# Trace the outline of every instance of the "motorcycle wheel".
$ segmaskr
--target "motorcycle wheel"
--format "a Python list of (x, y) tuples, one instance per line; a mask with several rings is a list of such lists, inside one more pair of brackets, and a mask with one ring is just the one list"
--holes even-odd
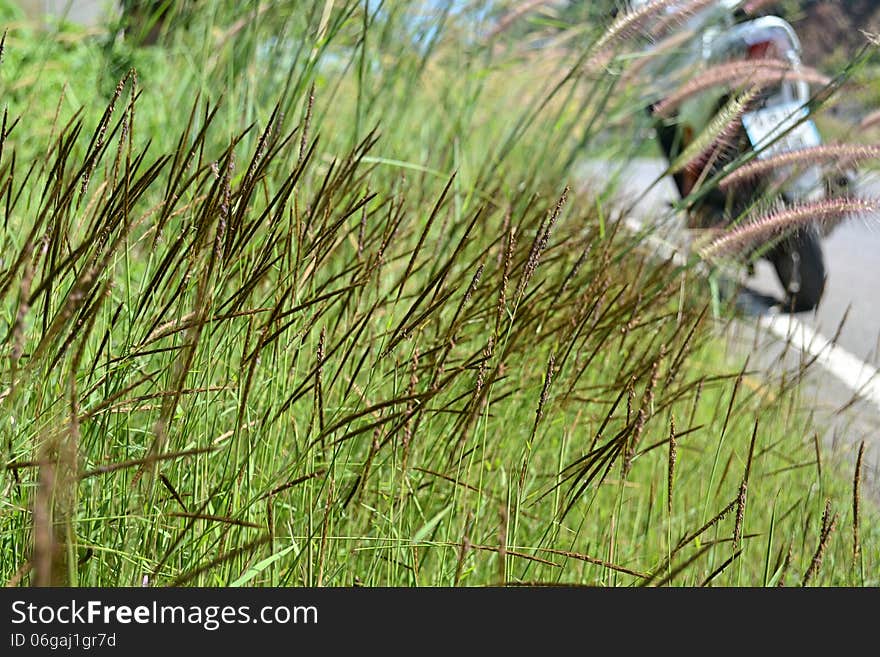
[(764, 256), (773, 264), (781, 284), (786, 292), (785, 309), (794, 312), (806, 312), (814, 310), (820, 303), (826, 284), (826, 273), (819, 232), (815, 227), (810, 227), (785, 238)]

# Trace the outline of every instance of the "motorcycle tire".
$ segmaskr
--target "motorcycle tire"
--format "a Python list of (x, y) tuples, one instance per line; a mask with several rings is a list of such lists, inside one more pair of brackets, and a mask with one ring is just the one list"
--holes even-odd
[(826, 283), (826, 272), (819, 231), (813, 226), (799, 231), (785, 238), (765, 256), (773, 265), (779, 280), (786, 292), (785, 309), (791, 312), (808, 312), (817, 308), (824, 292)]

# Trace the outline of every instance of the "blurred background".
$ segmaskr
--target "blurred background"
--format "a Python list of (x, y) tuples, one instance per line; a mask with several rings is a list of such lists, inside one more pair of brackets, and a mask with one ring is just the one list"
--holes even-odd
[(15, 4), (19, 5), (30, 19), (44, 19), (51, 16), (65, 16), (70, 20), (85, 25), (94, 25), (98, 23), (106, 12), (114, 10), (116, 3), (105, 0), (15, 0)]
[[(784, 0), (780, 2), (761, 2), (767, 12), (781, 14), (794, 24), (803, 40), (805, 60), (831, 65), (840, 64), (865, 42), (860, 31), (880, 32), (880, 0)], [(28, 18), (45, 20), (62, 16), (73, 22), (88, 26), (97, 25), (107, 14), (118, 15), (123, 7), (129, 12), (140, 11), (151, 5), (156, 9), (161, 9), (163, 5), (174, 5), (176, 0), (130, 0), (119, 2), (112, 0), (0, 0), (1, 4), (13, 4), (21, 8)], [(583, 15), (605, 16), (622, 4), (621, 0), (547, 0), (540, 2), (483, 3), (487, 5), (543, 5), (558, 18), (560, 12)], [(540, 11), (532, 16), (532, 23), (540, 18)], [(522, 24), (527, 26), (530, 21), (527, 17)]]

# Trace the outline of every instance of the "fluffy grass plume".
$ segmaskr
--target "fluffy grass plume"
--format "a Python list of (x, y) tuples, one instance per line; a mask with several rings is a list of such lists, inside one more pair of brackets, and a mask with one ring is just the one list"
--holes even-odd
[(720, 181), (719, 186), (725, 190), (730, 189), (741, 183), (751, 181), (783, 168), (795, 166), (807, 166), (815, 164), (832, 164), (844, 168), (880, 157), (880, 146), (851, 144), (828, 144), (780, 153), (768, 158), (755, 160), (737, 168)]
[[(0, 418), (2, 425), (0, 579), (9, 585), (184, 586), (463, 586), (567, 583), (607, 586), (764, 584), (766, 569), (814, 514), (813, 476), (792, 463), (813, 463), (812, 427), (782, 366), (760, 376), (724, 354), (699, 270), (662, 261), (624, 226), (628, 217), (600, 190), (588, 190), (571, 163), (608, 155), (607, 120), (633, 110), (632, 89), (615, 89), (618, 78), (581, 79), (583, 49), (557, 58), (494, 47), (515, 29), (481, 46), (485, 15), (468, 4), (449, 3), (427, 17), (421, 2), (386, 2), (380, 12), (359, 1), (297, 0), (263, 8), (233, 3), (197, 9), (149, 50), (64, 30), (37, 43), (23, 27), (9, 29), (0, 80), (7, 111), (0, 156), (0, 319)], [(874, 584), (878, 554), (874, 511), (865, 504), (860, 513), (865, 584)], [(829, 533), (824, 542), (824, 563), (852, 558), (851, 538)], [(747, 517), (737, 464), (745, 462), (757, 418), (763, 446), (749, 460)], [(651, 21), (643, 14), (616, 22), (602, 49)], [(816, 553), (813, 544), (791, 548), (790, 571), (805, 574)], [(822, 493), (849, 504), (853, 482), (827, 476)], [(857, 582), (852, 573), (815, 567), (811, 584)], [(613, 145), (612, 158), (624, 160), (632, 137)]]
[(795, 205), (753, 218), (734, 227), (726, 230), (701, 249), (701, 255), (709, 259), (727, 255), (728, 256), (744, 252), (758, 243), (762, 243), (789, 232), (797, 230), (814, 223), (819, 224), (854, 215), (869, 215), (878, 211), (880, 204), (877, 200), (854, 198), (836, 198), (822, 201)]

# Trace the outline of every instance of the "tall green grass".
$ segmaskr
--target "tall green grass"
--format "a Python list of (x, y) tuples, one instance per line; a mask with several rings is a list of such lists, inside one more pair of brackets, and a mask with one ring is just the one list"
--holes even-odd
[[(853, 471), (837, 477), (817, 469), (812, 424), (790, 375), (771, 376), (729, 359), (715, 336), (703, 280), (694, 268), (661, 261), (623, 227), (623, 213), (581, 188), (569, 165), (596, 152), (611, 108), (631, 102), (611, 78), (586, 65), (588, 47), (526, 52), (490, 32), (483, 15), (409, 2), (370, 3), (325, 0), (239, 7), (237, 3), (212, 3), (153, 50), (62, 29), (39, 41), (23, 25), (9, 29), (0, 76), (8, 109), (0, 154), (2, 369), (0, 383), (4, 460), (0, 481), (0, 578), (13, 585), (397, 585), (574, 584), (601, 585), (877, 585), (878, 535), (874, 508), (853, 503)], [(570, 37), (587, 45), (597, 38), (576, 27)], [(854, 509), (859, 509), (859, 550), (853, 544)]]

